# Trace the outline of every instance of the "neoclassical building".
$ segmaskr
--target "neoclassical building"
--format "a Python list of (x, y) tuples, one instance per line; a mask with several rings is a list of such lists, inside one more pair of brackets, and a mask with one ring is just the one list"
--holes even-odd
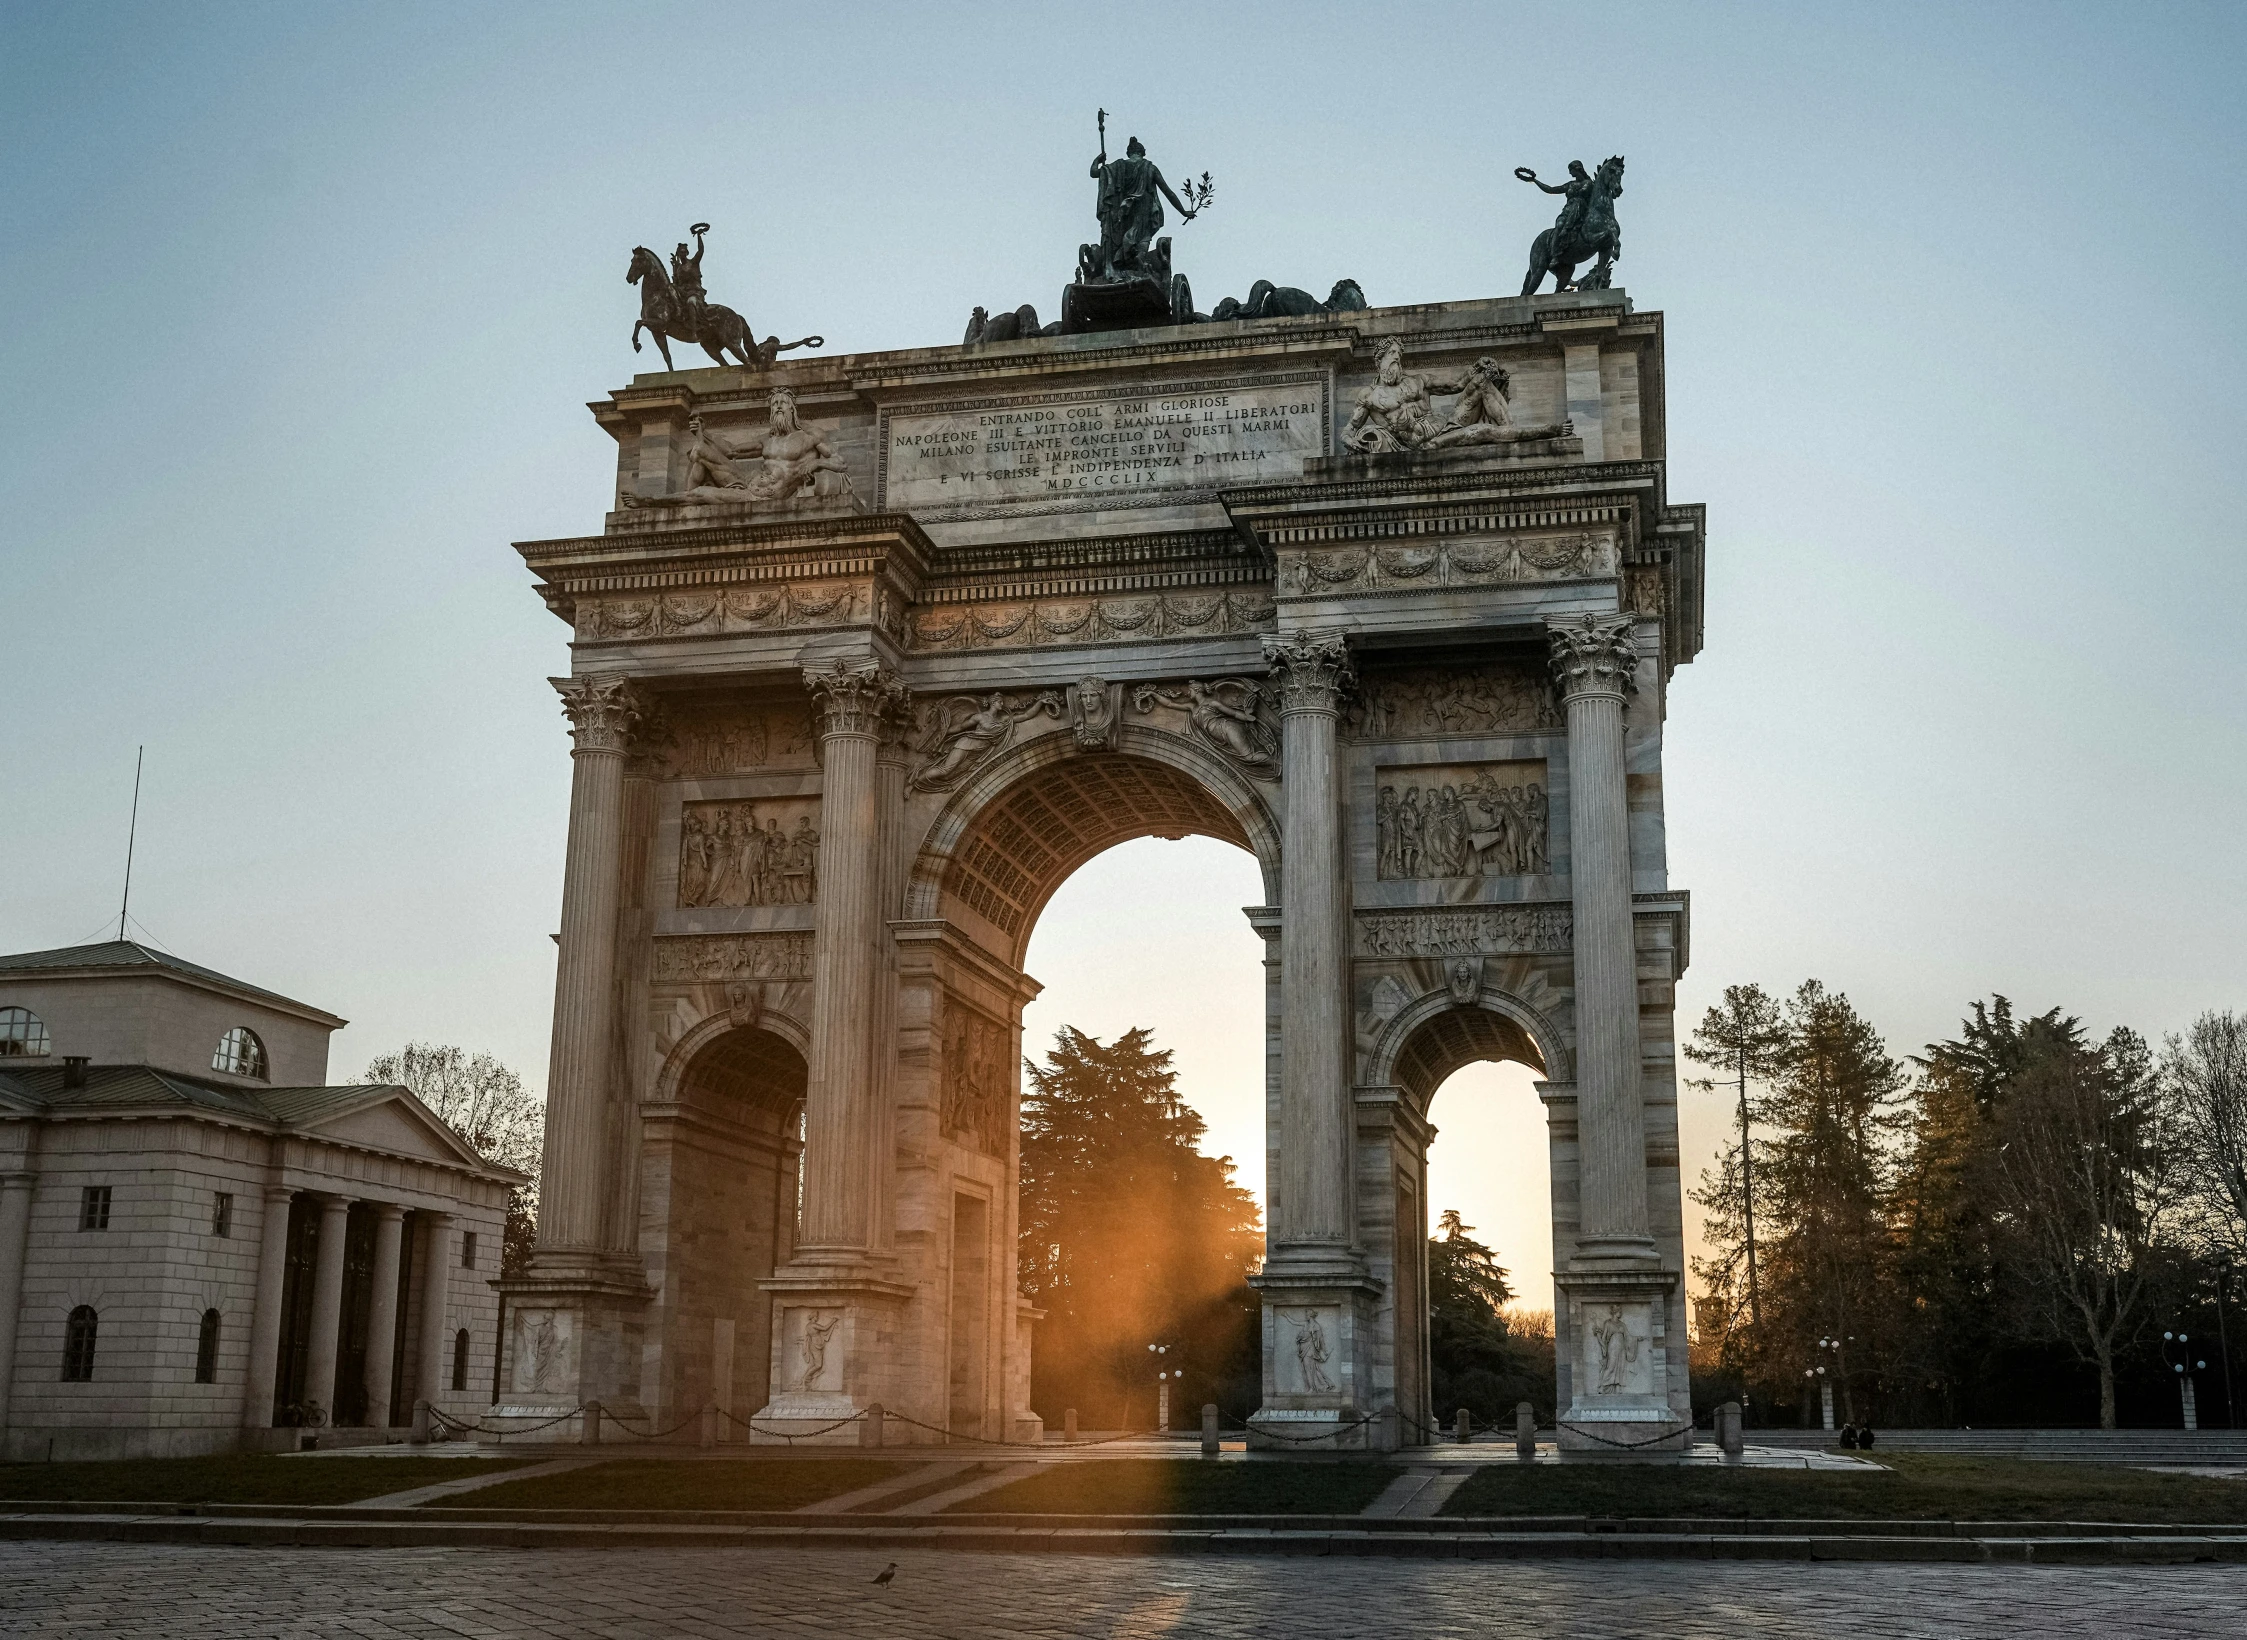
[(1668, 686), (1701, 645), (1703, 514), (1667, 494), (1662, 322), (1612, 290), (944, 347), (642, 376), (593, 408), (618, 445), (615, 504), (598, 533), (519, 546), (572, 646), (559, 690), (576, 745), (538, 1251), (512, 1295), (500, 1411), (528, 1422), (599, 1402), (664, 1427), (709, 1403), (756, 1431), (855, 1442), (878, 1404), (893, 1438), (1034, 1438), (1027, 1389), (1036, 1318), (1014, 1289), (1021, 1008), (1039, 989), (1021, 964), (1047, 898), (1087, 858), (1135, 836), (1209, 835), (1253, 853), (1266, 886), (1246, 917), (1267, 948), (1268, 1131), (1262, 1442), (1391, 1448), (1429, 1432), (1426, 1158), (1445, 1078), (1479, 1058), (1534, 1066), (1548, 1116), (1563, 1442), (1579, 1447), (1672, 1446), (1689, 1439), (1672, 1002), (1688, 951), (1688, 902), (1666, 874), (1661, 767)]
[(326, 1085), (329, 1037), (345, 1020), (132, 941), (0, 956), (0, 1450), (10, 1459), (171, 1456), (295, 1446), (304, 1437), (358, 1443), (406, 1436), (418, 1399), (465, 1420), (492, 1402), (500, 1244), (511, 1174), (487, 1163), (402, 1086)]

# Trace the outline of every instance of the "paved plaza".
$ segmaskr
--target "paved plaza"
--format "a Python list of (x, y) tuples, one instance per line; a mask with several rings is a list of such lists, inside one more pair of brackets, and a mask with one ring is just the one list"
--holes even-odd
[(669, 1550), (561, 1553), (506, 1550), (326, 1551), (0, 1542), (0, 1633), (227, 1640), (323, 1636), (410, 1637), (809, 1637), (1054, 1637), (1357, 1636), (1725, 1637), (2068, 1636), (2238, 1636), (2247, 1599), (2247, 1568), (1972, 1568), (1870, 1564), (1515, 1563), (1495, 1565), (1259, 1558), (1074, 1557), (899, 1551), (890, 1584), (872, 1582), (892, 1556), (844, 1551)]

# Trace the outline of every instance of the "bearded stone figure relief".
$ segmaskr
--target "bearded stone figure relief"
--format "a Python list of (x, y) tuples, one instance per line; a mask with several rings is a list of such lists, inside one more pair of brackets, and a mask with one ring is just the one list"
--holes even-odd
[[(807, 800), (773, 802), (693, 803), (685, 805), (681, 825), (678, 894), (679, 907), (738, 907), (812, 903), (816, 898), (819, 835)], [(794, 812), (793, 829), (785, 823), (788, 812)]]
[(1550, 802), (1542, 781), (1543, 763), (1519, 763), (1380, 770), (1376, 796), (1377, 874), (1384, 881), (1548, 874), (1548, 851)]

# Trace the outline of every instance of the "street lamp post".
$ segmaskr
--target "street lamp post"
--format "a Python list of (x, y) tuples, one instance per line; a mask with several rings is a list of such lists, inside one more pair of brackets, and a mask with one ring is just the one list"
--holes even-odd
[(1166, 1434), (1170, 1431), (1170, 1402), (1172, 1385), (1183, 1378), (1183, 1370), (1169, 1370), (1167, 1363), (1167, 1355), (1171, 1346), (1164, 1344), (1150, 1344), (1147, 1349), (1158, 1356), (1158, 1409), (1157, 1426), (1158, 1432)]
[[(2204, 1359), (2197, 1360), (2192, 1356), (2187, 1333), (2165, 1331), (2163, 1335), (2163, 1358), (2177, 1376), (2180, 1392), (2183, 1427), (2190, 1432), (2199, 1430), (2194, 1372), (2207, 1366)], [(2171, 1360), (2172, 1344), (2178, 1353), (2178, 1359)]]
[(1835, 1430), (1834, 1381), (1825, 1362), (1831, 1358), (1838, 1369), (1841, 1340), (1830, 1337), (1821, 1337), (1816, 1347), (1819, 1352), (1819, 1363), (1808, 1376), (1815, 1376), (1819, 1386), (1823, 1430), (1830, 1432)]

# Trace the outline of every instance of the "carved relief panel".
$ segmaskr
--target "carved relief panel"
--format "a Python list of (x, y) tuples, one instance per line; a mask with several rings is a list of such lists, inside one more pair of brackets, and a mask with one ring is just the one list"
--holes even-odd
[(1381, 767), (1376, 775), (1376, 819), (1379, 877), (1384, 880), (1416, 880), (1545, 874), (1548, 870), (1549, 805), (1542, 759), (1471, 764)]
[(1549, 677), (1541, 664), (1507, 661), (1474, 668), (1422, 668), (1366, 674), (1345, 723), (1352, 732), (1368, 738), (1404, 738), (1541, 732), (1563, 728), (1564, 720)]
[(841, 1330), (847, 1313), (841, 1306), (790, 1306), (782, 1312), (780, 1382), (787, 1390), (802, 1393), (839, 1393), (843, 1387)]
[(1334, 1371), (1340, 1352), (1337, 1311), (1329, 1307), (1315, 1305), (1302, 1307), (1274, 1307), (1277, 1326), (1273, 1364), (1274, 1385), (1279, 1394), (1310, 1396), (1334, 1394), (1339, 1388)]
[(808, 706), (794, 704), (749, 706), (706, 704), (665, 708), (652, 730), (650, 751), (658, 771), (665, 778), (705, 778), (744, 773), (771, 767), (810, 767), (813, 762), (813, 735)]
[(783, 932), (662, 938), (655, 943), (654, 979), (661, 982), (684, 983), (712, 981), (753, 980), (796, 981), (810, 979), (813, 936), (807, 932)]
[(964, 1006), (948, 1006), (942, 1038), (941, 1122), (946, 1135), (992, 1156), (1006, 1155), (1011, 1120), (1013, 1061), (1010, 1032), (997, 1022)]
[(677, 904), (682, 908), (809, 904), (816, 899), (818, 846), (817, 799), (799, 798), (754, 801), (686, 803), (681, 824)]

